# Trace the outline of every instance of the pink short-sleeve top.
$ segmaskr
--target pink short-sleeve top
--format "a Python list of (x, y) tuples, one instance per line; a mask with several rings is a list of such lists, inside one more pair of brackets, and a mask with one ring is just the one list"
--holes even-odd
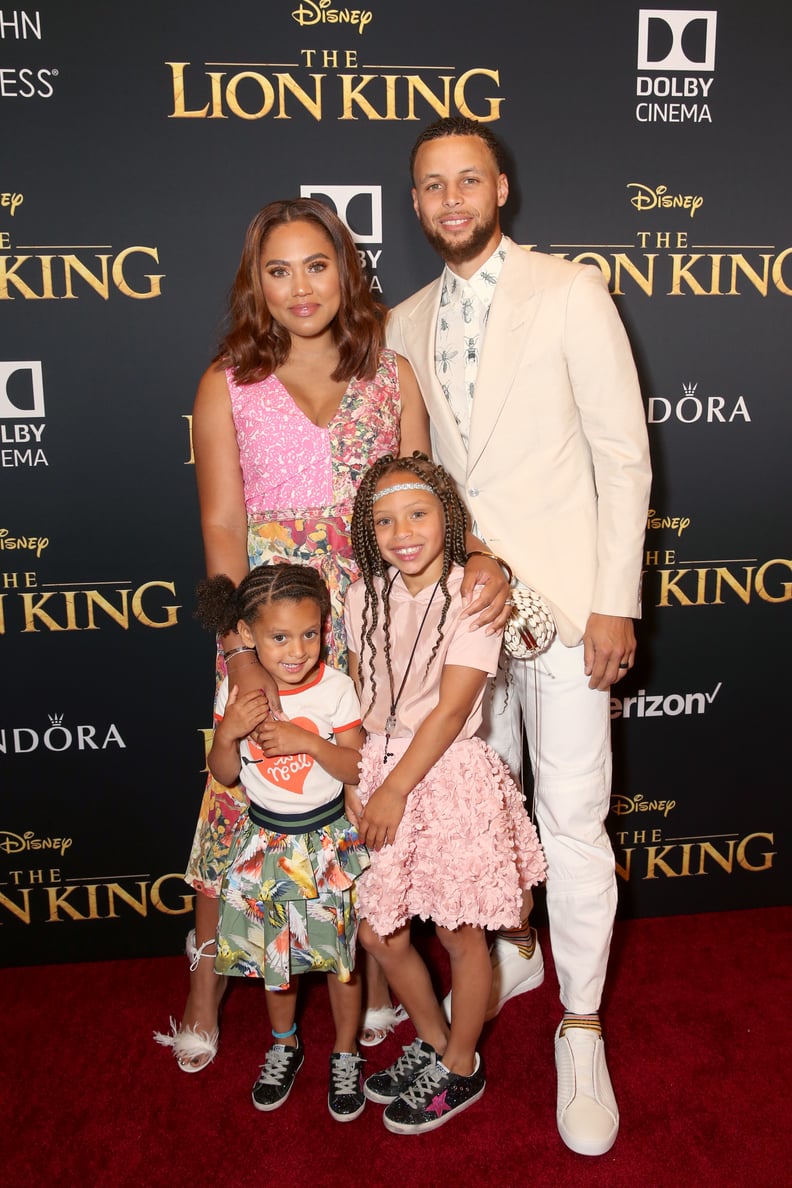
[[(390, 589), (391, 643), (394, 692), (399, 690), (413, 645), (417, 637), (414, 654), (396, 711), (396, 728), (390, 732), (393, 738), (410, 738), (438, 703), (443, 668), (448, 664), (478, 669), (491, 676), (496, 673), (503, 633), (487, 635), (484, 629), (471, 630), (470, 620), (462, 617), (464, 609), (460, 592), (464, 571), (455, 565), (446, 580), (451, 598), (437, 651), (427, 671), (428, 662), (441, 630), (440, 621), (444, 605), (443, 591), (430, 585), (413, 596), (407, 590), (400, 575), (395, 576)], [(361, 697), (364, 727), (371, 734), (384, 734), (390, 706), (390, 685), (385, 659), (382, 613), (373, 635), (376, 694), (373, 704), (369, 649), (364, 647), (361, 659), (361, 642), (365, 586), (361, 579), (352, 584), (346, 594), (345, 623), (349, 650), (359, 657), (362, 682)], [(473, 737), (482, 723), (484, 685), (458, 737), (464, 739)], [(421, 622), (431, 600), (422, 630)]]

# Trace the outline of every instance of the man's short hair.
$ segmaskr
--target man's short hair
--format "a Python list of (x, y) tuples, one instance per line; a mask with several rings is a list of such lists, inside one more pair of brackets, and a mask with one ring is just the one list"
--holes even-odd
[(506, 173), (506, 155), (502, 144), (492, 131), (485, 125), (474, 119), (458, 116), (442, 118), (429, 125), (421, 132), (412, 149), (410, 157), (410, 175), (414, 179), (414, 165), (419, 148), (426, 142), (452, 136), (475, 136), (482, 140), (492, 154), (498, 173)]

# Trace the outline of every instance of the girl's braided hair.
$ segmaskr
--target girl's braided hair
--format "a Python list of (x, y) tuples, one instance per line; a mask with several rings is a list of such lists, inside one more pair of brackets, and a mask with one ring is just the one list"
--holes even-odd
[(218, 575), (204, 580), (198, 584), (196, 618), (206, 627), (221, 635), (235, 630), (240, 619), (250, 626), (255, 620), (260, 606), (286, 600), (297, 601), (312, 599), (318, 604), (323, 622), (330, 612), (330, 600), (327, 586), (316, 570), (306, 565), (286, 563), (262, 564), (251, 570), (236, 587), (227, 575)]
[[(374, 665), (376, 650), (373, 637), (380, 620), (380, 603), (382, 607), (385, 658), (387, 670), (392, 680), (390, 628), (390, 586), (386, 564), (379, 551), (374, 524), (374, 498), (380, 479), (392, 476), (396, 482), (412, 477), (428, 485), (442, 504), (445, 522), (443, 549), (443, 567), (439, 582), (444, 598), (437, 639), (427, 663), (427, 671), (437, 653), (451, 600), (447, 584), (448, 575), (454, 564), (465, 566), (467, 558), (466, 543), (467, 515), (454, 483), (444, 468), (432, 462), (426, 455), (416, 451), (411, 457), (382, 456), (363, 476), (354, 504), (351, 535), (354, 554), (365, 588), (359, 663), (359, 677), (362, 690), (369, 678), (371, 683), (371, 705), (376, 700), (377, 692)], [(368, 648), (368, 678), (363, 668), (363, 653)]]

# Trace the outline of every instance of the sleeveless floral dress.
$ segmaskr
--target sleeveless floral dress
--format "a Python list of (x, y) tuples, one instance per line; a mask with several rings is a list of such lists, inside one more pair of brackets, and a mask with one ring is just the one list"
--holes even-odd
[[(380, 455), (398, 452), (401, 408), (396, 354), (383, 349), (373, 380), (351, 380), (334, 417), (326, 427), (318, 427), (303, 414), (276, 375), (249, 385), (237, 385), (230, 370), (226, 374), (240, 454), (248, 525), (247, 543), (250, 568), (266, 562), (308, 563), (319, 571), (330, 591), (331, 611), (325, 642), (326, 662), (346, 672), (347, 652), (343, 620), (343, 605), (346, 589), (357, 576), (351, 545), (351, 519), (354, 500), (363, 473)], [(194, 888), (212, 897), (218, 897), (232, 837), (248, 804), (241, 785), (228, 789), (208, 776), (185, 879)], [(219, 645), (216, 666), (216, 690), (227, 673)]]

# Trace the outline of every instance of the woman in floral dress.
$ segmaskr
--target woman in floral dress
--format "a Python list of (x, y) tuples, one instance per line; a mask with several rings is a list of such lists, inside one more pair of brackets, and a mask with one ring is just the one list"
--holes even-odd
[[(430, 451), (427, 415), (413, 372), (406, 360), (383, 347), (385, 309), (371, 297), (352, 238), (327, 205), (307, 198), (270, 203), (255, 216), (248, 229), (230, 300), (229, 328), (216, 358), (200, 380), (194, 408), (193, 437), (207, 575), (224, 573), (238, 583), (250, 567), (273, 560), (307, 563), (318, 569), (331, 591), (331, 613), (325, 656), (330, 664), (346, 669), (342, 597), (356, 574), (350, 538), (352, 505), (363, 471), (381, 455)], [(183, 1071), (198, 1072), (214, 1059), (217, 1050), (219, 1008), (226, 981), (213, 973), (219, 892), (231, 838), (247, 802), (240, 788), (225, 788), (208, 779), (185, 879), (195, 888), (195, 928), (188, 938), (191, 974), (190, 991), (181, 1024), (159, 1040), (171, 1046)], [(241, 691), (269, 687), (265, 673), (234, 631), (218, 641), (217, 686), (226, 674)], [(468, 567), (471, 579), (488, 585), (471, 609), (500, 614), (506, 595), (499, 567), (478, 556)], [(368, 970), (368, 1006), (388, 1010), (390, 999), (382, 973)]]

